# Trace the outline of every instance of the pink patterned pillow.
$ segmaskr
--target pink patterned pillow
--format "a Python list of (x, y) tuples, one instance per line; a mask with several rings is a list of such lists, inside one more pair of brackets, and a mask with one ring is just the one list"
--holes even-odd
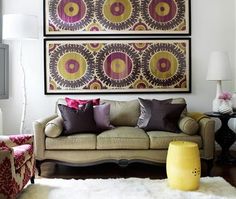
[(92, 101), (92, 103), (95, 107), (95, 105), (99, 105), (100, 103), (100, 98), (88, 100), (72, 99), (67, 97), (66, 96), (65, 100), (67, 104), (68, 107), (76, 109), (76, 110), (79, 109), (79, 105), (84, 105), (88, 103), (90, 101)]

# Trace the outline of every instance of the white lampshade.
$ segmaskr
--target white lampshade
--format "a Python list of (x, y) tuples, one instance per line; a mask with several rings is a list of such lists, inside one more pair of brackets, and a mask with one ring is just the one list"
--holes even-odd
[(5, 14), (7, 15), (3, 15), (3, 39), (10, 40), (18, 40), (33, 39), (37, 39), (38, 37), (38, 21), (37, 17), (32, 15), (12, 14)]
[(211, 53), (208, 67), (207, 80), (231, 80), (232, 78), (232, 71), (231, 71), (229, 58), (226, 52), (216, 51)]

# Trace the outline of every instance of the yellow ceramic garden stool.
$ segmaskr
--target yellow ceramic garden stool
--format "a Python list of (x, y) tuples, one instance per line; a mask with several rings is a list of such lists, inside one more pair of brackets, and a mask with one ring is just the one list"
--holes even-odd
[(198, 146), (196, 143), (184, 141), (174, 141), (169, 144), (166, 166), (167, 171), (168, 183), (171, 188), (177, 189), (185, 191), (190, 191), (198, 189), (199, 185), (200, 178), (201, 172), (201, 168), (199, 152)]

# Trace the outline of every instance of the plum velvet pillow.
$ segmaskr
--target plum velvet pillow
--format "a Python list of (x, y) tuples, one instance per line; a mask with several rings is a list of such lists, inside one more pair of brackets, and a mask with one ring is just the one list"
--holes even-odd
[(162, 131), (168, 131), (177, 133), (181, 131), (179, 129), (178, 126), (178, 121), (183, 110), (186, 106), (186, 104), (177, 104), (161, 103), (160, 101), (156, 100), (152, 100), (152, 101), (139, 98), (139, 100), (141, 108), (141, 114), (137, 124), (138, 127), (143, 129), (147, 131), (157, 130)]
[(90, 102), (85, 105), (84, 105), (79, 109), (70, 108), (70, 107), (60, 104), (59, 103), (58, 107), (61, 113), (64, 123), (64, 129), (65, 129), (63, 134), (66, 135), (80, 133), (87, 133), (85, 132), (92, 133), (97, 132), (97, 128), (96, 124), (94, 120), (93, 106), (92, 102)]
[(67, 106), (71, 108), (78, 109), (79, 105), (84, 105), (90, 101), (92, 101), (92, 105), (99, 105), (100, 103), (100, 98), (88, 100), (74, 99), (73, 99), (66, 97), (65, 100), (67, 104)]
[(110, 104), (104, 103), (106, 104), (102, 104), (97, 106), (92, 107), (94, 108), (94, 119), (98, 128), (102, 130), (106, 130), (109, 129), (114, 128), (110, 123)]

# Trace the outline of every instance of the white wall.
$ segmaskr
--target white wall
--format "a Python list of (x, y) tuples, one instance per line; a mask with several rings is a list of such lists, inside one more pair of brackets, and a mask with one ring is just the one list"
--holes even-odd
[[(77, 97), (86, 98), (98, 97), (124, 100), (136, 98), (139, 96), (146, 98), (156, 98), (161, 99), (171, 97), (176, 97), (181, 96), (186, 98), (189, 110), (206, 112), (211, 110), (211, 103), (215, 95), (215, 91), (216, 87), (215, 82), (210, 82), (206, 81), (206, 75), (208, 59), (210, 52), (217, 49), (221, 50), (228, 51), (232, 62), (232, 67), (235, 67), (235, 18), (234, 14), (235, 10), (235, 0), (192, 0), (192, 94), (149, 94), (129, 95), (125, 94), (115, 95), (77, 95)], [(30, 14), (37, 15), (40, 20), (40, 40), (36, 41), (23, 41), (23, 63), (26, 68), (28, 102), (27, 106), (26, 125), (27, 134), (32, 132), (32, 121), (51, 114), (54, 110), (54, 103), (59, 96), (50, 96), (44, 95), (44, 77), (43, 54), (43, 38), (42, 34), (43, 14), (43, 0), (3, 0), (3, 14), (16, 13)], [(22, 85), (20, 69), (18, 63), (18, 44), (15, 42), (4, 41), (10, 44), (10, 98), (7, 100), (1, 100), (0, 103), (4, 116), (4, 130), (5, 134), (17, 133), (19, 130), (22, 106)], [(233, 82), (224, 82), (223, 85), (226, 90), (232, 91), (233, 87)]]

